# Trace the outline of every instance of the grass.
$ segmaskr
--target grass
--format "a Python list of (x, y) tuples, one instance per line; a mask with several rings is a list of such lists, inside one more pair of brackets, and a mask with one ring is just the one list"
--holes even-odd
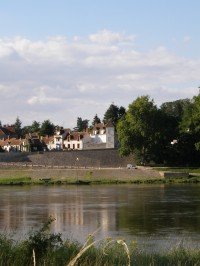
[(40, 179), (36, 179), (28, 177), (10, 177), (0, 178), (0, 186), (3, 185), (84, 185), (97, 184), (101, 185), (106, 184), (158, 184), (179, 183), (199, 183), (200, 181), (200, 176), (193, 176), (191, 174), (189, 178), (182, 177), (176, 178), (140, 178), (126, 179), (102, 178), (90, 179), (80, 178), (78, 181), (76, 178), (72, 178), (62, 179), (53, 178), (47, 181), (46, 182)]
[(167, 171), (178, 172), (186, 172), (200, 174), (200, 168), (196, 167), (189, 168), (183, 167), (152, 167), (152, 169), (159, 171), (163, 171), (163, 172)]
[(176, 177), (171, 178), (155, 177), (136, 177), (137, 172), (134, 172), (134, 176), (125, 177), (123, 176), (119, 178), (114, 176), (104, 178), (103, 173), (98, 177), (93, 176), (94, 172), (89, 170), (84, 172), (80, 172), (78, 177), (65, 177), (65, 173), (63, 170), (62, 176), (59, 176), (59, 172), (55, 171), (55, 177), (51, 172), (51, 177), (48, 182), (40, 181), (41, 177), (48, 177), (49, 175), (48, 171), (46, 172), (41, 171), (41, 172), (37, 170), (36, 172), (28, 169), (24, 170), (14, 169), (1, 169), (0, 174), (0, 185), (36, 185), (34, 184), (40, 185), (44, 184), (53, 185), (65, 185), (77, 184), (77, 181), (82, 181), (78, 183), (81, 184), (98, 184), (149, 184), (164, 183), (162, 184), (169, 183), (196, 183), (200, 182), (200, 168), (166, 168), (168, 167), (162, 168), (155, 167), (151, 169), (164, 172), (166, 171), (179, 172), (189, 172), (191, 176), (187, 177)]
[(143, 266), (157, 265), (161, 266), (184, 265), (191, 266), (200, 265), (200, 251), (198, 250), (186, 249), (182, 247), (178, 246), (170, 250), (158, 253), (150, 253), (138, 248), (137, 242), (134, 241), (128, 245), (123, 239), (113, 239), (109, 238), (102, 240), (95, 241), (94, 234), (88, 236), (87, 240), (83, 246), (76, 241), (72, 241), (68, 239), (64, 241), (61, 236), (61, 234), (54, 234), (49, 232), (50, 224), (55, 220), (51, 217), (37, 230), (30, 232), (26, 239), (18, 241), (12, 239), (4, 234), (0, 234), (0, 265), (7, 266), (56, 266), (54, 265), (63, 266), (96, 266), (123, 266), (121, 265), (130, 266), (134, 265)]

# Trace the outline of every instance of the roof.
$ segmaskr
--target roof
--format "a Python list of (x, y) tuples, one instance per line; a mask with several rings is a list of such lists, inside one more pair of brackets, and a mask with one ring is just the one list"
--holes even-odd
[(97, 129), (102, 129), (108, 127), (114, 127), (112, 123), (110, 122), (105, 124), (103, 123), (99, 123), (95, 124), (93, 128), (94, 130)]
[(11, 138), (9, 140), (9, 138), (5, 140), (0, 140), (0, 146), (4, 146), (9, 145), (13, 146), (14, 145), (21, 145), (23, 142), (24, 141), (20, 138), (21, 139)]
[(79, 140), (79, 136), (80, 137), (84, 138), (85, 135), (90, 135), (86, 132), (79, 132), (73, 131), (75, 132), (70, 132), (70, 134), (65, 138), (66, 140), (69, 136), (72, 137), (73, 140)]

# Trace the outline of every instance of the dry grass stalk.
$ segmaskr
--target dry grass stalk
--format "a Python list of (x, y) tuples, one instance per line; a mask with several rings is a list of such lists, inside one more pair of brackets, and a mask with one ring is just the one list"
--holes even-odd
[(34, 248), (33, 250), (33, 262), (34, 266), (36, 266), (36, 258)]
[[(79, 252), (69, 263), (69, 264), (66, 265), (69, 266), (74, 266), (79, 258), (83, 255), (84, 251), (85, 252), (91, 247), (95, 244), (103, 240), (98, 240), (91, 242), (93, 243), (88, 244), (89, 242), (93, 237), (96, 232), (100, 230), (100, 228), (98, 228), (94, 233), (90, 235), (88, 239)], [(117, 240), (116, 242), (119, 244), (123, 246), (128, 258), (128, 265), (126, 266), (130, 266), (131, 261), (130, 260), (130, 253), (127, 245), (124, 240)], [(110, 240), (108, 244), (112, 242), (115, 242), (115, 240)]]
[(130, 253), (127, 245), (124, 240), (117, 240), (117, 243), (122, 245), (123, 246), (128, 258), (128, 265), (126, 266), (130, 266)]

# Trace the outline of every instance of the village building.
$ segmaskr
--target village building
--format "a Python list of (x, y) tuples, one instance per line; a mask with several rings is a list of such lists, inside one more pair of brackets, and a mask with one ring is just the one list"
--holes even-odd
[[(37, 133), (27, 133), (24, 139), (20, 138), (10, 137), (11, 131), (2, 129), (2, 133), (0, 130), (0, 146), (4, 151), (11, 152), (18, 152), (16, 151), (25, 152), (43, 151), (62, 150), (81, 150), (98, 149), (102, 149), (117, 148), (117, 139), (115, 130), (114, 126), (110, 123), (105, 124), (103, 123), (95, 124), (93, 128), (89, 128), (84, 132), (80, 132), (72, 131), (68, 128), (64, 129), (61, 127), (57, 127), (53, 136), (41, 136)], [(13, 129), (13, 135), (15, 132)]]
[(0, 140), (5, 139), (9, 138), (7, 137), (13, 138), (17, 138), (18, 136), (18, 134), (17, 134), (14, 126), (12, 125), (3, 125), (5, 126), (0, 126)]

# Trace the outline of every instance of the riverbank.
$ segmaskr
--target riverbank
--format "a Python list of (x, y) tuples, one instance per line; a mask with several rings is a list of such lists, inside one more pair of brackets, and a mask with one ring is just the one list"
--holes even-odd
[(200, 253), (198, 249), (183, 248), (180, 244), (169, 250), (162, 252), (147, 252), (143, 249), (139, 248), (136, 241), (127, 244), (123, 239), (113, 239), (109, 238), (101, 240), (95, 240), (94, 235), (88, 235), (85, 243), (83, 246), (76, 241), (68, 240), (70, 239), (63, 240), (60, 233), (55, 234), (49, 232), (50, 225), (54, 219), (50, 219), (39, 229), (32, 232), (24, 239), (17, 241), (6, 235), (0, 234), (0, 248), (1, 252), (0, 261), (0, 265), (9, 266), (46, 265), (50, 266), (59, 265), (76, 266), (74, 265), (91, 266), (95, 265), (102, 266), (107, 266), (114, 265), (118, 266), (125, 265), (129, 266), (134, 265), (141, 265), (145, 266), (154, 265), (192, 265), (199, 265), (200, 257)]
[(33, 183), (31, 184), (46, 183), (51, 184), (60, 183), (64, 184), (77, 183), (77, 182), (82, 183), (127, 183), (143, 181), (155, 182), (163, 179), (162, 175), (157, 171), (151, 170), (137, 169), (115, 168), (74, 168), (70, 169), (57, 166), (51, 167), (31, 166), (25, 166), (7, 165), (3, 168), (1, 164), (0, 179), (0, 184), (4, 184), (12, 182), (16, 184), (17, 182), (26, 184)]
[(0, 164), (0, 185), (35, 184), (103, 184), (108, 183), (112, 184), (121, 183), (163, 183), (176, 182), (180, 183), (191, 182), (200, 182), (200, 178), (199, 173), (193, 173), (185, 177), (185, 170), (183, 170), (182, 176), (179, 168), (179, 175), (176, 177), (169, 178), (171, 177), (166, 178), (165, 175), (167, 169), (156, 169), (145, 167), (139, 167), (136, 169), (129, 169), (120, 167), (116, 168), (67, 168), (63, 166), (51, 166), (31, 165), (11, 163), (7, 164)]

